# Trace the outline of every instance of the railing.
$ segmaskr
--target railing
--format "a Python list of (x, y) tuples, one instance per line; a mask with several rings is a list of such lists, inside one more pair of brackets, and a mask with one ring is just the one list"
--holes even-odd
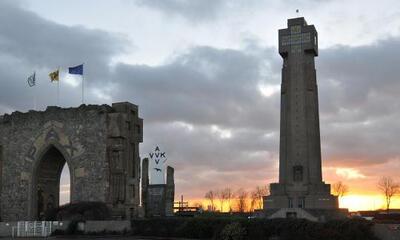
[(19, 221), (18, 223), (17, 221), (17, 226), (12, 228), (12, 236), (15, 237), (46, 237), (50, 236), (52, 232), (53, 226), (58, 226), (60, 222), (44, 221)]

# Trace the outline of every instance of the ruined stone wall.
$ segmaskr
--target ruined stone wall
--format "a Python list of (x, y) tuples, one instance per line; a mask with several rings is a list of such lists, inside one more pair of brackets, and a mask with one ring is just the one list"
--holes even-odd
[[(0, 128), (0, 221), (2, 220), (1, 218), (1, 214), (2, 208), (1, 210), (2, 204), (2, 188), (2, 184), (3, 166), (4, 156), (3, 151), (3, 147), (1, 143), (2, 143), (3, 130), (4, 129)], [(0, 117), (0, 121), (1, 123), (3, 118), (1, 115)]]
[(174, 175), (174, 168), (173, 168), (169, 166), (167, 168), (167, 179), (166, 188), (165, 207), (165, 215), (168, 216), (173, 216), (174, 214), (174, 209), (173, 211), (174, 203), (175, 190)]
[(149, 162), (147, 158), (143, 160), (142, 169), (143, 169), (142, 178), (142, 205), (145, 210), (145, 217), (169, 217), (174, 215), (174, 209), (173, 211), (174, 203), (175, 188), (174, 179), (174, 168), (167, 166), (167, 184), (149, 184), (149, 176), (148, 168)]
[[(43, 159), (50, 150), (57, 151), (62, 155), (70, 170), (71, 178), (71, 202), (86, 201), (97, 201), (106, 202), (114, 212), (123, 218), (136, 214), (139, 201), (139, 153), (138, 145), (142, 140), (142, 121), (138, 116), (137, 106), (129, 103), (117, 103), (112, 106), (104, 105), (83, 105), (77, 108), (69, 108), (49, 107), (44, 111), (31, 111), (27, 113), (16, 112), (0, 117), (0, 144), (3, 154), (3, 158), (0, 157), (0, 170), (2, 162), (2, 170), (0, 174), (1, 203), (0, 213), (2, 220), (8, 221), (15, 220), (38, 219), (38, 199), (43, 198), (46, 202), (46, 193), (42, 196), (37, 192), (38, 184), (42, 179), (51, 182), (60, 179), (45, 179), (60, 175), (61, 170), (50, 165), (43, 167)], [(58, 201), (58, 195), (54, 201)], [(53, 160), (47, 159), (48, 163)]]
[(138, 117), (138, 106), (127, 103), (116, 103), (111, 106), (113, 106), (114, 112), (108, 114), (108, 134), (107, 145), (108, 157), (110, 164), (110, 197), (108, 201), (112, 207), (114, 215), (125, 216), (132, 218), (138, 216), (139, 212), (138, 208), (140, 201), (139, 189), (140, 179), (140, 169), (139, 142), (143, 142), (143, 120)]

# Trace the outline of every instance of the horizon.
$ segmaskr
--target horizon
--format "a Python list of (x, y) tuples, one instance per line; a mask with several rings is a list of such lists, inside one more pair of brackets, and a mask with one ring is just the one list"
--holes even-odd
[[(207, 191), (228, 187), (248, 190), (278, 181), (280, 89), (282, 60), (277, 49), (278, 29), (286, 28), (287, 19), (296, 17), (295, 9), (300, 9), (300, 16), (304, 16), (308, 24), (314, 25), (318, 33), (320, 52), (316, 60), (317, 80), (319, 91), (323, 181), (330, 184), (340, 181), (349, 186), (349, 193), (340, 200), (340, 207), (352, 210), (370, 210), (382, 208), (383, 198), (376, 186), (381, 176), (389, 176), (399, 183), (400, 153), (398, 147), (400, 132), (398, 95), (400, 88), (397, 69), (397, 57), (400, 50), (400, 15), (397, 10), (400, 6), (398, 1), (383, 1), (378, 4), (368, 0), (360, 7), (356, 1), (349, 1), (346, 6), (338, 1), (321, 2), (309, 1), (286, 2), (276, 1), (236, 1), (228, 3), (220, 0), (195, 2), (173, 0), (163, 1), (56, 1), (17, 0), (0, 2), (0, 18), (5, 24), (0, 27), (0, 77), (2, 85), (0, 92), (0, 115), (36, 108), (42, 110), (51, 105), (57, 105), (57, 86), (51, 83), (48, 74), (61, 65), (59, 107), (78, 107), (81, 103), (81, 81), (79, 77), (66, 74), (66, 68), (85, 63), (85, 104), (108, 104), (126, 100), (139, 106), (139, 115), (144, 121), (144, 140), (140, 147), (140, 155), (142, 159), (158, 145), (167, 152), (169, 165), (175, 168), (176, 197), (183, 194), (187, 200), (199, 201)], [(68, 173), (63, 171), (61, 182), (62, 203), (68, 198)], [(31, 88), (26, 81), (36, 71), (37, 85)], [(400, 208), (400, 198), (396, 197), (390, 208)]]

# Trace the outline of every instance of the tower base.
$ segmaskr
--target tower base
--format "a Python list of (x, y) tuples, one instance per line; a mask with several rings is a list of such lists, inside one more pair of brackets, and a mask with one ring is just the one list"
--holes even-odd
[(317, 209), (338, 209), (338, 201), (337, 197), (330, 194), (330, 185), (322, 182), (315, 184), (306, 184), (298, 183), (286, 184), (274, 183), (270, 185), (270, 190), (271, 194), (269, 196), (265, 196), (263, 200), (264, 205), (264, 209), (298, 208)]
[[(282, 208), (280, 209), (269, 209), (265, 210), (261, 213), (262, 217), (270, 219), (280, 218), (299, 219), (306, 219), (310, 221), (319, 222), (325, 222), (330, 220), (334, 220), (347, 218), (348, 214), (348, 209), (314, 209), (292, 208)], [(260, 212), (258, 215), (260, 216)]]
[(315, 184), (308, 184), (296, 183), (286, 184), (274, 183), (270, 185), (271, 194), (263, 198), (264, 211), (263, 213), (266, 218), (302, 218), (314, 221), (324, 221), (332, 219), (345, 218), (349, 210), (345, 209), (339, 209), (337, 197), (330, 194), (330, 185), (323, 182)]

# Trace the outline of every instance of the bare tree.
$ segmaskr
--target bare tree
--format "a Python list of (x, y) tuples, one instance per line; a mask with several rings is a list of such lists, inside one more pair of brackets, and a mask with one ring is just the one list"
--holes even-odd
[(334, 195), (340, 198), (347, 194), (349, 190), (348, 186), (343, 183), (340, 181), (337, 182), (332, 185), (332, 189), (333, 195)]
[(250, 194), (251, 203), (250, 204), (250, 212), (253, 212), (257, 204), (258, 198), (257, 193), (256, 191), (252, 191)]
[(257, 199), (256, 203), (258, 203), (257, 207), (259, 208), (257, 209), (262, 209), (263, 207), (263, 197), (269, 194), (269, 190), (268, 186), (257, 186), (255, 190), (256, 197)]
[(225, 188), (224, 191), (226, 195), (226, 199), (228, 203), (229, 211), (230, 212), (232, 212), (232, 208), (231, 201), (235, 196), (231, 188), (227, 187), (229, 188)]
[(225, 199), (224, 201), (223, 191), (221, 190), (217, 190), (216, 192), (216, 196), (219, 202), (220, 206), (220, 212), (223, 212), (223, 206)]
[(266, 186), (258, 186), (250, 193), (251, 203), (251, 208), (250, 206), (251, 211), (255, 210), (256, 209), (262, 209), (263, 207), (263, 197), (269, 194), (269, 188)]
[(248, 192), (247, 192), (241, 188), (237, 192), (237, 203), (238, 211), (241, 212), (241, 213), (246, 211), (247, 209), (247, 203), (246, 201), (248, 196)]
[(396, 182), (390, 177), (387, 177), (385, 176), (380, 179), (377, 186), (381, 193), (384, 195), (385, 199), (387, 212), (389, 212), (391, 201), (394, 196), (400, 192), (400, 185)]
[(208, 191), (205, 195), (205, 198), (210, 201), (211, 211), (215, 211), (215, 201), (214, 203), (216, 196), (216, 192), (212, 190)]
[(221, 207), (220, 205), (220, 211), (223, 212), (223, 207), (225, 202), (231, 197), (230, 194), (231, 194), (230, 189), (226, 188), (224, 189), (223, 189), (219, 191), (218, 192), (218, 196), (220, 203)]

